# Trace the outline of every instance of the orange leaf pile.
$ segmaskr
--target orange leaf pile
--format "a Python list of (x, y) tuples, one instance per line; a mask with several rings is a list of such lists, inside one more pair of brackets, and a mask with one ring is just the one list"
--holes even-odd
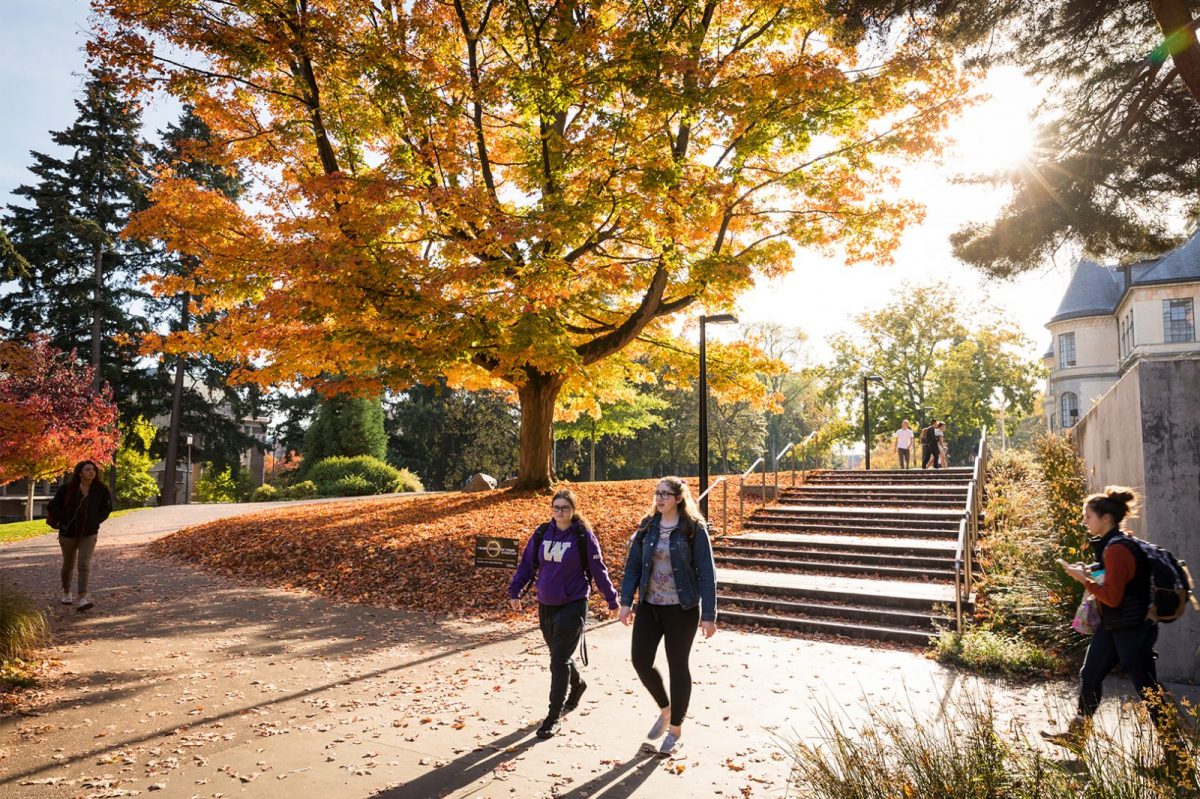
[[(340, 601), (449, 615), (500, 618), (509, 614), (505, 591), (512, 575), (507, 569), (474, 568), (474, 536), (491, 535), (521, 539), (522, 549), (537, 525), (550, 520), (550, 493), (496, 491), (484, 493), (419, 496), (366, 501), (304, 505), (218, 521), (186, 529), (156, 541), (151, 550), (158, 555), (181, 559), (207, 570), (264, 585), (309, 591)], [(594, 524), (613, 583), (619, 588), (628, 538), (650, 507), (655, 480), (586, 483), (571, 486), (580, 497), (580, 512)], [(603, 608), (603, 600), (593, 592), (593, 607)]]

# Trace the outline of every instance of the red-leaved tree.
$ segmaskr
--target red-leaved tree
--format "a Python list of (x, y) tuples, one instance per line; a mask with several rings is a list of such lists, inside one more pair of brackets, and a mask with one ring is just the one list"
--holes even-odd
[(32, 519), (33, 483), (63, 474), (77, 461), (88, 459), (101, 463), (111, 460), (118, 443), (117, 410), (106, 383), (97, 394), (92, 387), (93, 369), (76, 361), (75, 352), (66, 353), (51, 346), (45, 336), (32, 336), (27, 340), (0, 339), (0, 485), (24, 478), (29, 481), (25, 519)]

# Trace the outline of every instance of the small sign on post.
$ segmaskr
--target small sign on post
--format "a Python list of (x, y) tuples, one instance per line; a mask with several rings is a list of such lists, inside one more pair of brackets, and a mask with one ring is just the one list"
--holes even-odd
[(519, 539), (487, 536), (477, 536), (475, 548), (475, 566), (497, 568), (516, 569), (519, 561)]

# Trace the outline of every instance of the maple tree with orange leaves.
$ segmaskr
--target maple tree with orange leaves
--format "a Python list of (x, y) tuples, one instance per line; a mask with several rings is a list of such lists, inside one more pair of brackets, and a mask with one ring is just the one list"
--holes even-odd
[[(934, 34), (916, 17), (899, 26), (887, 43), (872, 42), (815, 1), (571, 2), (476, 0), (195, 0), (93, 0), (98, 19), (91, 56), (121, 74), (128, 91), (162, 88), (192, 106), (215, 135), (206, 157), (243, 168), (256, 187), (241, 204), (167, 171), (126, 232), (195, 258), (200, 266), (186, 276), (160, 276), (157, 291), (203, 297), (201, 310), (222, 312), (204, 329), (150, 340), (146, 346), (171, 352), (202, 350), (247, 364), (242, 379), (364, 393), (442, 375), (458, 388), (499, 388), (515, 393), (522, 411), (518, 487), (539, 488), (550, 483), (551, 420), (592, 412), (632, 382), (696, 372), (696, 353), (676, 341), (672, 317), (688, 309), (727, 309), (740, 292), (789, 270), (796, 247), (840, 248), (850, 260), (887, 260), (905, 226), (921, 217), (917, 204), (888, 198), (899, 165), (938, 150), (938, 134), (965, 102), (966, 79)], [(748, 343), (714, 351), (712, 387), (720, 395), (770, 401), (760, 383), (740, 375), (777, 368)]]

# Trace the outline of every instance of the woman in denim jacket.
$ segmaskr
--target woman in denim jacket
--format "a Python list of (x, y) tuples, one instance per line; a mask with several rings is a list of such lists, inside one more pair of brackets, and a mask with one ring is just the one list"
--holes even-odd
[[(671, 756), (679, 745), (682, 723), (688, 708), (692, 685), (688, 659), (698, 626), (708, 638), (716, 632), (716, 592), (714, 563), (707, 527), (686, 483), (675, 477), (668, 477), (657, 483), (654, 506), (631, 540), (620, 595), (619, 620), (626, 625), (633, 623), (631, 659), (637, 674), (661, 710), (647, 736), (651, 741), (668, 732), (657, 752), (661, 758)], [(669, 696), (654, 662), (660, 641), (664, 641), (670, 680)], [(633, 606), (635, 590), (640, 598), (636, 613)]]

